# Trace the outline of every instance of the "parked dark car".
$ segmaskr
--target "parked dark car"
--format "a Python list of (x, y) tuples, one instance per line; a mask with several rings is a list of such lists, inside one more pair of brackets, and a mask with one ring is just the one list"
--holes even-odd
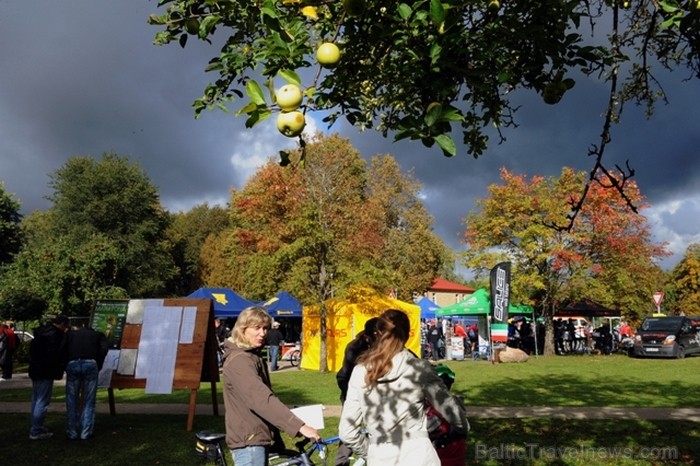
[(687, 354), (700, 353), (700, 317), (674, 316), (667, 317), (647, 317), (639, 328), (635, 337), (633, 353), (634, 357), (655, 357), (684, 358)]

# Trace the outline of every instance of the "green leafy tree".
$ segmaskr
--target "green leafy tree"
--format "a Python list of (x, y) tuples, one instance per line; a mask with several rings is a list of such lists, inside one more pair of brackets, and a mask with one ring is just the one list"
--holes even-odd
[(0, 310), (0, 318), (21, 322), (36, 321), (40, 320), (47, 308), (47, 303), (42, 299), (30, 293), (23, 289), (11, 290), (2, 294), (2, 300), (3, 304)]
[(368, 188), (370, 197), (379, 204), (383, 216), (381, 234), (384, 244), (380, 251), (379, 264), (383, 267), (386, 283), (382, 289), (394, 291), (397, 298), (406, 301), (411, 301), (413, 296), (428, 288), (434, 279), (446, 265), (454, 263), (451, 252), (433, 231), (433, 219), (419, 198), (421, 186), (414, 178), (412, 173), (404, 174), (395, 158), (388, 156), (372, 157), (368, 171)]
[(231, 258), (236, 256), (229, 246), (232, 233), (231, 229), (227, 229), (218, 234), (208, 236), (202, 246), (199, 263), (200, 279), (203, 286), (229, 288), (239, 291), (245, 289), (245, 282), (244, 278), (234, 266), (230, 265), (234, 262)]
[[(79, 244), (71, 244), (67, 237), (56, 234), (53, 229), (53, 216), (51, 211), (43, 212), (35, 211), (24, 220), (22, 226), (26, 240), (22, 249), (5, 271), (0, 282), (0, 295), (13, 304), (14, 312), (31, 314), (33, 320), (35, 312), (62, 313), (73, 315), (87, 315), (91, 300), (101, 297), (126, 297), (122, 290), (113, 296), (115, 290), (106, 290), (103, 282), (110, 280), (113, 274), (114, 257), (119, 254), (98, 236)], [(21, 304), (26, 298), (27, 304)]]
[(700, 315), (700, 244), (692, 243), (686, 250), (683, 258), (674, 268), (671, 272), (669, 281), (670, 289), (664, 299), (664, 310), (669, 313), (678, 314), (682, 311), (687, 315)]
[(101, 237), (119, 252), (114, 269), (113, 285), (122, 288), (132, 297), (156, 296), (165, 292), (165, 282), (172, 277), (175, 270), (168, 248), (165, 233), (168, 226), (168, 218), (160, 204), (157, 191), (141, 168), (124, 157), (106, 153), (100, 161), (90, 157), (74, 157), (52, 175), (50, 185), (55, 192), (47, 198), (53, 202), (54, 231), (59, 235), (67, 237), (72, 244), (79, 244), (94, 237)]
[(200, 267), (200, 256), (205, 242), (211, 236), (215, 236), (225, 230), (229, 224), (228, 212), (225, 208), (218, 206), (211, 207), (205, 203), (194, 207), (188, 211), (170, 214), (170, 226), (168, 230), (168, 238), (171, 244), (171, 249), (175, 264), (179, 272), (168, 284), (169, 295), (184, 296), (202, 286)]
[(21, 233), (20, 224), (22, 216), (20, 214), (20, 203), (5, 191), (4, 184), (0, 181), (0, 265), (10, 261), (15, 253), (18, 252), (21, 246)]
[[(474, 268), (479, 276), (485, 276), (491, 267), (502, 260), (509, 260), (515, 264), (512, 279), (513, 301), (536, 305), (544, 316), (547, 335), (544, 354), (553, 354), (553, 317), (559, 305), (567, 301), (586, 297), (599, 300), (603, 304), (624, 309), (640, 304), (662, 280), (662, 275), (653, 261), (667, 254), (663, 245), (653, 244), (646, 218), (630, 211), (622, 200), (604, 187), (594, 184), (588, 194), (589, 202), (579, 214), (580, 220), (572, 230), (552, 228), (568, 216), (585, 180), (584, 175), (565, 168), (559, 178), (533, 177), (529, 182), (524, 176), (516, 176), (504, 169), (500, 172), (503, 185), (490, 185), (488, 198), (478, 201), (478, 209), (467, 216), (465, 238), (469, 250), (465, 254), (465, 265)], [(626, 188), (634, 201), (641, 203), (643, 199), (635, 185)]]
[(48, 312), (75, 315), (87, 315), (91, 307), (91, 300), (100, 298), (161, 296), (175, 271), (166, 236), (168, 218), (159, 203), (157, 192), (141, 169), (126, 158), (106, 153), (101, 160), (85, 157), (73, 157), (52, 175), (50, 185), (54, 192), (48, 197), (54, 204), (45, 212), (36, 212), (25, 219), (23, 226), (27, 240), (24, 246), (4, 275), (0, 289), (12, 294), (22, 293), (35, 296), (46, 302)]

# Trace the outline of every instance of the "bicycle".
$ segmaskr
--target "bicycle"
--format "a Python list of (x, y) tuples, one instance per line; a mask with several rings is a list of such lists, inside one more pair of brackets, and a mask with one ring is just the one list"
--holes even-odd
[(294, 344), (289, 344), (281, 346), (281, 352), (280, 359), (284, 361), (289, 361), (293, 368), (299, 365), (301, 360), (301, 348), (299, 343)]
[[(334, 436), (317, 442), (313, 442), (307, 449), (307, 445), (312, 441), (306, 438), (294, 443), (297, 450), (286, 450), (281, 453), (270, 452), (268, 456), (270, 466), (315, 466), (316, 464), (312, 459), (314, 453), (318, 453), (318, 457), (323, 460), (323, 465), (326, 466), (327, 452), (327, 445), (340, 442), (339, 436)], [(214, 461), (215, 466), (228, 466), (227, 453), (227, 448), (224, 443), (225, 437), (225, 433), (211, 433), (206, 431), (202, 431), (195, 434), (196, 440), (195, 452), (199, 456), (209, 460)], [(352, 464), (352, 466), (364, 466), (365, 463), (364, 458), (357, 458)]]
[[(434, 350), (433, 346), (430, 342), (426, 342), (422, 352), (423, 355), (423, 359), (432, 359), (433, 352)], [(444, 341), (438, 342), (437, 355), (437, 359), (445, 359), (446, 355), (446, 349)]]

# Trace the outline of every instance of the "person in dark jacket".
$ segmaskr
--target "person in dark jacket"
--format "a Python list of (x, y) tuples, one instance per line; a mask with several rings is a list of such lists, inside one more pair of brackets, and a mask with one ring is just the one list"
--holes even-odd
[(284, 341), (284, 337), (282, 333), (279, 329), (280, 323), (276, 321), (273, 322), (271, 327), (267, 334), (266, 341), (268, 348), (268, 357), (271, 371), (276, 371), (278, 368), (278, 363), (280, 348)]
[(265, 344), (266, 338), (272, 319), (264, 308), (259, 306), (252, 306), (244, 310), (237, 319), (231, 335), (224, 344), (223, 389), (225, 412), (226, 444), (231, 450), (236, 466), (266, 466), (268, 453), (276, 439), (282, 439), (279, 435), (280, 429), (292, 437), (299, 435), (319, 441), (320, 436), (315, 428), (306, 424), (275, 396), (271, 389), (271, 383), (266, 362), (260, 357), (260, 350)]
[(336, 376), (337, 384), (341, 391), (340, 396), (341, 403), (345, 401), (350, 377), (353, 369), (359, 356), (369, 349), (372, 343), (375, 339), (376, 324), (378, 319), (376, 317), (367, 320), (364, 326), (364, 330), (357, 334), (355, 338), (347, 345), (344, 351), (344, 357), (342, 366)]
[[(92, 437), (94, 427), (96, 396), (99, 372), (103, 364), (108, 351), (107, 339), (104, 333), (96, 331), (89, 327), (84, 327), (69, 331), (66, 338), (67, 357), (66, 380), (67, 438), (71, 440), (86, 440)], [(82, 401), (80, 397), (82, 391)]]
[(439, 322), (433, 321), (429, 327), (428, 332), (428, 340), (431, 346), (431, 359), (436, 362), (439, 358), (438, 352), (441, 340), (443, 338), (443, 334), (442, 327)]
[(613, 341), (613, 336), (610, 329), (609, 323), (603, 321), (603, 324), (594, 331), (598, 334), (597, 342), (597, 346), (600, 351), (605, 355), (609, 355), (612, 353)]
[(10, 346), (10, 336), (6, 330), (8, 327), (4, 323), (0, 323), (0, 368), (2, 368), (2, 377), (0, 377), (0, 381), (6, 380), (5, 375), (7, 360), (11, 358), (9, 346)]
[(57, 317), (50, 323), (37, 328), (34, 332), (34, 337), (30, 345), (30, 360), (28, 373), (32, 383), (32, 395), (31, 424), (29, 438), (33, 440), (49, 439), (53, 434), (45, 428), (44, 422), (52, 394), (54, 380), (60, 380), (63, 376), (65, 365), (65, 334), (69, 327), (69, 318), (62, 315)]
[[(8, 380), (12, 378), (13, 372), (13, 361), (14, 355), (20, 345), (19, 338), (14, 331), (14, 324), (10, 322), (6, 324), (0, 324), (0, 327), (4, 327), (4, 330), (0, 330), (0, 355), (3, 353), (2, 347), (5, 346), (5, 357), (3, 362), (1, 355), (0, 358), (0, 366), (2, 369), (2, 374), (0, 380)], [(2, 334), (4, 331), (4, 343)]]
[[(341, 391), (340, 396), (341, 403), (344, 403), (347, 395), (348, 386), (351, 374), (358, 358), (369, 349), (376, 338), (376, 324), (379, 319), (375, 317), (365, 321), (364, 330), (357, 334), (355, 338), (346, 346), (344, 353), (344, 357), (342, 366), (336, 376), (337, 384)], [(350, 462), (352, 452), (342, 441), (339, 445), (334, 466), (347, 466)]]

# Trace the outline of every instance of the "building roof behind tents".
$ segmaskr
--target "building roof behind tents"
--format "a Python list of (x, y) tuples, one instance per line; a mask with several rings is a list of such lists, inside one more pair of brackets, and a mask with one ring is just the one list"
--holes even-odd
[(451, 292), (471, 294), (476, 290), (470, 287), (449, 281), (440, 277), (434, 279), (432, 285), (428, 288), (427, 292)]

